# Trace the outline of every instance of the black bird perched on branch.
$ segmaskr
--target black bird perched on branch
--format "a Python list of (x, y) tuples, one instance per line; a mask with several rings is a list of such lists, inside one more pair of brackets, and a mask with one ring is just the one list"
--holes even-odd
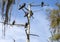
[(25, 7), (26, 5), (26, 3), (23, 3), (19, 9), (19, 10)]
[(27, 28), (28, 24), (29, 23), (25, 23), (25, 28)]
[[(25, 14), (24, 17), (28, 17), (28, 15), (29, 13), (28, 13), (29, 11), (30, 10), (25, 7), (26, 5), (26, 3), (24, 3), (21, 7), (21, 4), (19, 10), (22, 9)], [(30, 17), (33, 17), (33, 13), (31, 9), (30, 11)], [(27, 12), (22, 8), (25, 8), (28, 12)]]
[(44, 2), (41, 2), (41, 7), (46, 6), (50, 6), (48, 4), (44, 4)]
[[(32, 9), (31, 11), (30, 9), (30, 18), (33, 17), (34, 19), (33, 14)], [(28, 15), (29, 13), (27, 12), (26, 11), (24, 17), (28, 17)]]
[(25, 17), (29, 16), (28, 15), (28, 12), (25, 12), (24, 18)]
[(13, 26), (15, 23), (15, 19), (12, 23)]
[(41, 7), (43, 7), (44, 3), (45, 2), (41, 2)]
[(33, 16), (33, 13), (31, 9), (30, 12), (30, 17)]

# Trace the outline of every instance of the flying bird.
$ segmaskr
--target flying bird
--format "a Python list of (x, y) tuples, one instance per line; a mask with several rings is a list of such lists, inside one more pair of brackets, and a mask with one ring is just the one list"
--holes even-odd
[(19, 10), (25, 7), (26, 5), (26, 3), (24, 3), (20, 6)]

